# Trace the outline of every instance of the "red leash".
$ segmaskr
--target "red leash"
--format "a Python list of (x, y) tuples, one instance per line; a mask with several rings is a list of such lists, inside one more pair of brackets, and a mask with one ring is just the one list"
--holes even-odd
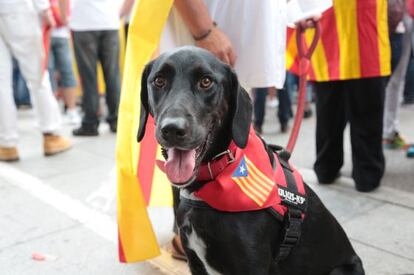
[(292, 153), (296, 143), (301, 125), (303, 118), (305, 104), (306, 92), (307, 76), (309, 71), (310, 65), (310, 59), (315, 49), (320, 36), (320, 29), (319, 24), (315, 21), (315, 31), (314, 36), (309, 48), (306, 50), (306, 45), (304, 36), (305, 30), (301, 25), (297, 26), (296, 35), (297, 45), (298, 51), (298, 55), (300, 59), (299, 74), (299, 93), (297, 103), (297, 108), (294, 122), (287, 146), (287, 151)]

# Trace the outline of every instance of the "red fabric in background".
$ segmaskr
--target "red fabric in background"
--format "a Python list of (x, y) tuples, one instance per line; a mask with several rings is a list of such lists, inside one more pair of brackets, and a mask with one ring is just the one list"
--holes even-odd
[(409, 15), (414, 18), (414, 0), (406, 0), (407, 10)]

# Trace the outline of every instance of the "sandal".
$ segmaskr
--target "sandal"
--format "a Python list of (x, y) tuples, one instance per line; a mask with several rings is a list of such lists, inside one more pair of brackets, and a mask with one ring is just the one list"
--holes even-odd
[(178, 236), (174, 236), (174, 237), (171, 242), (172, 247), (171, 248), (171, 256), (175, 259), (183, 261), (187, 261), (187, 257), (184, 250), (183, 249), (178, 238), (181, 238)]

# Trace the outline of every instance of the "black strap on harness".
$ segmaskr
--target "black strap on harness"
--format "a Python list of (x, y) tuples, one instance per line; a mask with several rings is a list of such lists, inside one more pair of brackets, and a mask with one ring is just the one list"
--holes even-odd
[[(275, 260), (278, 262), (285, 259), (289, 255), (291, 251), (298, 243), (301, 235), (301, 228), (303, 220), (303, 214), (305, 214), (307, 206), (307, 200), (305, 197), (298, 193), (297, 184), (288, 161), (290, 157), (289, 153), (281, 147), (276, 145), (268, 145), (269, 149), (278, 155), (279, 161), (283, 169), (287, 185), (287, 188), (278, 185), (278, 191), (283, 205), (287, 207), (287, 211), (284, 218), (284, 229), (283, 238), (279, 248), (279, 252)], [(268, 210), (275, 212), (272, 207)]]

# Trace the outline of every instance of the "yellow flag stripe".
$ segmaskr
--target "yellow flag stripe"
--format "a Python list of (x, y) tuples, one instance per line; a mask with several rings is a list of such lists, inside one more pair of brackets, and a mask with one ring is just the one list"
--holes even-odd
[(172, 0), (139, 0), (135, 4), (130, 25), (129, 36), (126, 55), (119, 112), (117, 142), (116, 152), (118, 181), (117, 213), (119, 234), (126, 262), (141, 261), (158, 256), (160, 252), (157, 241), (147, 214), (145, 201), (136, 176), (139, 146), (136, 141), (136, 135), (138, 127), (140, 111), (140, 83), (141, 75), (144, 65), (149, 61), (152, 54), (156, 48), (173, 2)]
[(297, 55), (296, 42), (296, 37), (297, 36), (293, 35), (292, 36), (288, 42), (286, 53), (285, 58), (286, 56), (286, 69), (289, 70), (292, 66), (294, 64), (296, 55)]
[(248, 168), (248, 173), (253, 172), (257, 177), (261, 179), (264, 187), (272, 189), (275, 183), (266, 176), (246, 157), (246, 160)]
[(261, 206), (263, 204), (262, 200), (261, 200), (248, 190), (247, 189), (245, 186), (245, 185), (240, 178), (236, 178), (238, 179), (233, 179), (240, 188), (244, 194), (245, 194), (254, 201), (257, 205)]
[(360, 76), (360, 61), (359, 42), (357, 22), (356, 16), (357, 6), (356, 0), (350, 0), (348, 1), (337, 1), (334, 3), (334, 7), (336, 18), (337, 30), (340, 53), (340, 79), (359, 78)]
[(250, 183), (255, 186), (257, 190), (265, 196), (267, 197), (271, 191), (271, 189), (268, 189), (266, 186), (266, 190), (263, 186), (260, 179), (256, 179), (251, 173), (248, 177)]
[[(319, 42), (316, 47), (315, 50), (314, 56), (318, 58), (312, 59), (313, 63), (313, 68), (315, 75), (316, 79), (325, 79), (325, 80), (329, 79), (329, 75), (328, 68), (326, 65), (327, 60), (324, 47), (323, 48), (323, 43)], [(307, 45), (310, 45), (315, 34), (315, 29), (308, 29), (306, 32), (305, 36)]]
[(379, 61), (380, 67), (380, 72), (382, 76), (390, 74), (391, 70), (391, 53), (389, 45), (390, 42), (388, 34), (389, 34), (388, 29), (388, 24), (387, 11), (384, 12), (384, 9), (387, 9), (387, 1), (377, 1), (377, 19), (378, 41), (379, 53), (380, 63)]
[(263, 178), (254, 171), (254, 169), (248, 166), (249, 172), (248, 170), (249, 176), (250, 177), (252, 177), (262, 188), (266, 190), (266, 192), (270, 192), (272, 190), (273, 186), (271, 187), (267, 184), (269, 183), (265, 183)]
[[(149, 206), (171, 207), (173, 201), (171, 189), (171, 184), (168, 179), (165, 173), (160, 170), (157, 165), (155, 165), (151, 191)], [(163, 158), (160, 146), (158, 148), (156, 158), (162, 160)]]
[(267, 199), (266, 198), (263, 194), (259, 193), (251, 183), (251, 182), (248, 181), (246, 177), (241, 177), (239, 178), (246, 188), (247, 189), (258, 198), (259, 198), (261, 202), (263, 202)]

